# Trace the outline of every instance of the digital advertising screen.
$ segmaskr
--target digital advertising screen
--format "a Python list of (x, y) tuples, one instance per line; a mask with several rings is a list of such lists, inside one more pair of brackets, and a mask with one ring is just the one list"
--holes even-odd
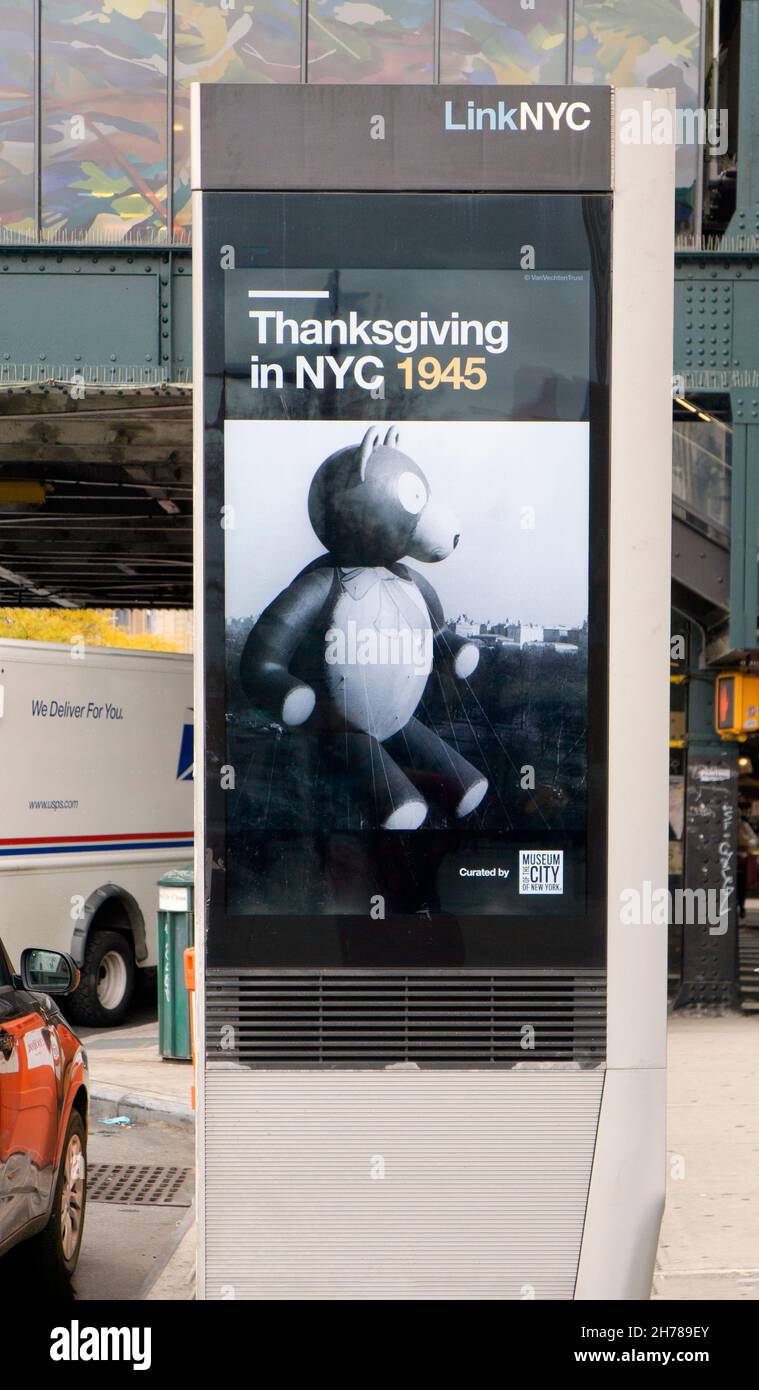
[(214, 865), (209, 913), (208, 964), (269, 967), (601, 965), (605, 872), (609, 198), (594, 195), (294, 194), (208, 194), (203, 225), (204, 269), (207, 837)]

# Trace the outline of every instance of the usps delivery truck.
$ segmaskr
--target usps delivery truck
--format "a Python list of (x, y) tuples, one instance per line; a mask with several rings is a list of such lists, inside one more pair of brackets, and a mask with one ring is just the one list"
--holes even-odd
[(192, 859), (193, 794), (192, 657), (181, 655), (0, 639), (0, 935), (16, 964), (23, 947), (31, 942), (70, 952), (81, 969), (81, 985), (67, 1001), (67, 1012), (79, 1023), (100, 1026), (121, 1022), (129, 1009), (139, 970), (156, 966), (157, 879)]

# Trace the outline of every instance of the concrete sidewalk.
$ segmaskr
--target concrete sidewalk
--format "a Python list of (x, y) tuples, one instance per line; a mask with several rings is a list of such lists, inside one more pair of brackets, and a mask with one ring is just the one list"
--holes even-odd
[(668, 1138), (668, 1196), (658, 1253), (653, 1298), (670, 1300), (759, 1300), (759, 1016), (737, 1014), (715, 1017), (678, 1013), (669, 1019)]
[(192, 1063), (163, 1060), (158, 1053), (158, 1025), (154, 1018), (115, 1029), (77, 1029), (84, 1044), (89, 1062), (93, 1117), (99, 1119), (124, 1114), (133, 1119), (145, 1119), (150, 1115), (167, 1123), (191, 1125), (195, 1122), (191, 1105)]

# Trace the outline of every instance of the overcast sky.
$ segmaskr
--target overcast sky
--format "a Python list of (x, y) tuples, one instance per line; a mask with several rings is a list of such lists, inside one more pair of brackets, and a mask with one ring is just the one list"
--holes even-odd
[[(548, 625), (578, 625), (586, 618), (588, 606), (588, 423), (576, 422), (410, 422), (399, 422), (400, 447), (423, 469), (434, 495), (454, 508), (460, 521), (461, 541), (451, 556), (435, 565), (411, 560), (436, 588), (448, 619), (463, 612), (476, 621), (520, 620)], [(308, 488), (318, 465), (339, 448), (359, 443), (371, 422), (385, 432), (391, 422), (273, 421), (229, 421), (226, 425), (226, 503), (234, 508), (234, 527), (226, 531), (226, 617), (257, 615), (323, 548), (310, 525), (307, 509)], [(523, 508), (534, 507), (535, 529), (523, 527)]]

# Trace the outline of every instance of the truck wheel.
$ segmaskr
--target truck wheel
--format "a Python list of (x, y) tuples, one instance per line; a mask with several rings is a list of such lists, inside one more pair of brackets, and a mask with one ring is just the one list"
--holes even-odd
[(35, 1262), (52, 1294), (65, 1292), (78, 1262), (83, 1232), (87, 1185), (86, 1134), (82, 1116), (75, 1109), (71, 1114), (64, 1142), (61, 1161), (49, 1220), (42, 1232), (29, 1243)]
[(135, 965), (132, 951), (122, 935), (113, 930), (92, 931), (88, 939), (79, 986), (67, 1002), (67, 1010), (75, 1022), (91, 1026), (104, 1027), (113, 1026), (121, 1022), (129, 1010), (135, 986)]

